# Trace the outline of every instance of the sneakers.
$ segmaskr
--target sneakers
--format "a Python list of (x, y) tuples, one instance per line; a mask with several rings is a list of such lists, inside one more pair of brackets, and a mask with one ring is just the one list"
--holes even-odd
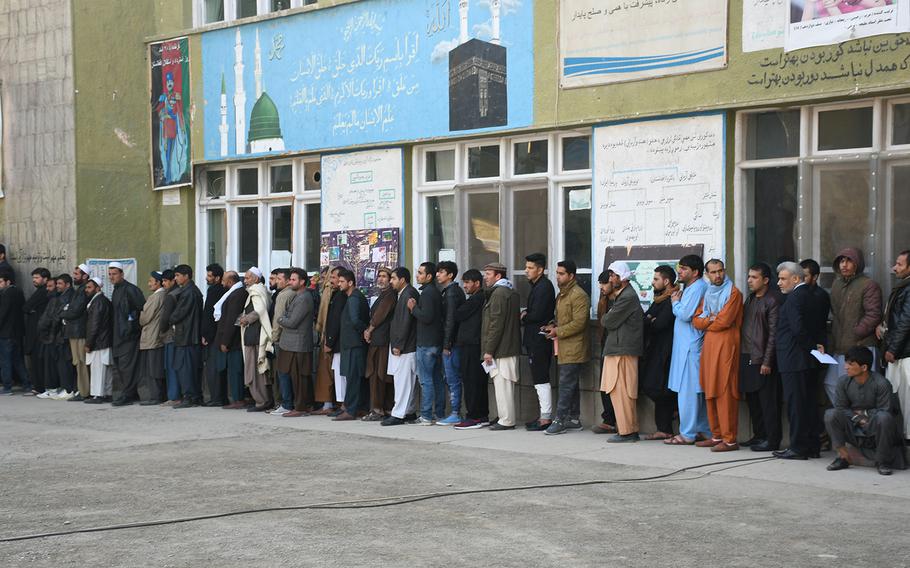
[(37, 395), (37, 398), (44, 399), (52, 399), (60, 393), (60, 389), (54, 389), (52, 390), (45, 390), (44, 392)]
[(29, 396), (27, 397), (35, 396), (39, 394), (41, 394), (34, 390), (28, 390), (24, 392), (23, 391), (22, 396)]
[(269, 415), (276, 416), (283, 416), (288, 413), (290, 412), (290, 410), (285, 408), (282, 406), (278, 406), (278, 407), (268, 413)]
[(640, 438), (639, 439), (639, 434), (637, 432), (624, 435), (616, 434), (608, 438), (607, 443), (621, 443), (638, 442)]
[(443, 426), (454, 426), (461, 423), (462, 421), (461, 417), (457, 414), (454, 413), (445, 418), (437, 421), (436, 424)]
[(497, 423), (490, 426), (490, 430), (493, 431), (498, 431), (515, 430), (515, 425), (509, 426), (504, 425), (499, 422), (497, 422)]
[(563, 434), (569, 431), (569, 429), (566, 424), (559, 420), (554, 420), (547, 428), (545, 431), (545, 435), (554, 435)]
[(434, 425), (434, 421), (430, 419), (421, 416), (413, 423), (422, 426), (427, 426)]
[(466, 419), (453, 426), (457, 430), (461, 430), (480, 429), (489, 426), (489, 422), (487, 421), (472, 419)]
[(75, 396), (74, 394), (69, 392), (65, 390), (61, 390), (55, 395), (51, 397), (54, 400), (69, 400)]
[(565, 427), (569, 430), (575, 430), (579, 431), (583, 430), (583, 426), (578, 418), (570, 418), (565, 421)]
[(13, 393), (12, 389), (2, 389), (4, 390), (0, 391), (0, 396), (9, 396), (13, 395)]
[(527, 423), (525, 427), (527, 431), (537, 432), (544, 431), (549, 427), (550, 423), (543, 423), (540, 419)]
[(408, 423), (403, 419), (395, 417), (390, 415), (381, 421), (381, 426), (387, 426), (404, 425)]

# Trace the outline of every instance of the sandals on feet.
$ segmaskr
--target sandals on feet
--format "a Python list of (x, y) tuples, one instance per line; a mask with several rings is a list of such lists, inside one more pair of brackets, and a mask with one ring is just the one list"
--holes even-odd
[(696, 442), (694, 440), (690, 441), (680, 435), (677, 435), (670, 438), (664, 440), (663, 443), (669, 445), (692, 445)]

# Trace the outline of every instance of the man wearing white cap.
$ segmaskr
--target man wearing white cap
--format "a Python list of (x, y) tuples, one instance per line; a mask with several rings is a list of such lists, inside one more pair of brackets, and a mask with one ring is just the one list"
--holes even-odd
[(70, 401), (81, 401), (89, 397), (90, 384), (89, 373), (86, 361), (85, 341), (86, 335), (86, 308), (88, 300), (85, 291), (90, 274), (87, 264), (80, 264), (72, 271), (73, 287), (72, 299), (63, 308), (60, 314), (63, 326), (63, 333), (69, 344), (72, 361), (76, 371), (78, 393)]
[(112, 406), (123, 406), (132, 404), (139, 398), (138, 389), (138, 344), (140, 335), (139, 316), (144, 304), (145, 299), (140, 289), (125, 279), (122, 263), (112, 261), (108, 267), (108, 279), (114, 287), (112, 295), (113, 320), (112, 357), (117, 396), (113, 402)]
[(270, 364), (266, 354), (273, 351), (271, 338), (272, 334), (271, 323), (268, 313), (271, 298), (263, 282), (262, 273), (258, 267), (252, 267), (246, 273), (244, 279), (248, 295), (240, 321), (243, 338), (244, 383), (248, 388), (256, 404), (248, 410), (261, 412), (271, 409), (270, 401), (271, 395), (269, 384), (270, 377), (268, 372)]
[(110, 300), (104, 295), (100, 278), (92, 277), (85, 286), (85, 293), (88, 300), (86, 308), (86, 334), (83, 354), (90, 368), (90, 397), (84, 402), (97, 404), (107, 401), (112, 394), (111, 357), (111, 342), (112, 306)]
[(608, 442), (633, 442), (638, 440), (638, 423), (636, 406), (638, 389), (638, 359), (642, 355), (643, 345), (644, 314), (637, 294), (630, 284), (631, 272), (627, 264), (621, 261), (615, 261), (608, 268), (609, 280), (613, 291), (610, 300), (610, 305), (600, 322), (605, 330), (606, 336), (603, 348), (603, 367), (600, 391), (609, 394), (615, 413), (618, 433), (608, 439)]

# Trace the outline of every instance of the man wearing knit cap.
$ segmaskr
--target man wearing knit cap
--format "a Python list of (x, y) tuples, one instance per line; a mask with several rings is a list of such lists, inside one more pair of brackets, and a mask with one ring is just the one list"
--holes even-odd
[(63, 308), (60, 315), (63, 326), (63, 333), (69, 344), (72, 361), (76, 374), (78, 391), (71, 401), (81, 401), (89, 397), (90, 383), (89, 373), (86, 361), (85, 341), (86, 335), (86, 308), (88, 299), (85, 290), (90, 274), (90, 270), (86, 264), (80, 264), (72, 271), (73, 287), (72, 299)]
[(86, 307), (86, 336), (84, 342), (84, 357), (90, 369), (90, 397), (84, 402), (91, 403), (100, 403), (108, 400), (112, 393), (111, 358), (111, 326), (112, 308), (110, 300), (105, 296), (102, 290), (102, 283), (100, 277), (93, 277), (85, 285), (85, 293), (88, 299)]
[(606, 336), (603, 348), (603, 367), (601, 385), (601, 391), (609, 394), (615, 411), (618, 433), (609, 438), (607, 442), (634, 442), (639, 439), (636, 403), (638, 392), (638, 360), (643, 350), (643, 336), (644, 316), (638, 296), (630, 284), (631, 272), (626, 262), (616, 261), (608, 267), (609, 280), (613, 290), (608, 311), (603, 315), (600, 322), (605, 330)]
[(506, 278), (507, 269), (502, 263), (489, 263), (484, 268), (484, 282), (487, 287), (485, 293), (487, 298), (482, 313), (481, 336), (481, 349), (484, 366), (493, 381), (499, 418), (497, 423), (491, 426), (491, 430), (511, 430), (515, 428), (516, 413), (515, 404), (515, 386), (519, 381), (519, 356), (521, 351), (520, 308), (520, 298), (512, 282)]

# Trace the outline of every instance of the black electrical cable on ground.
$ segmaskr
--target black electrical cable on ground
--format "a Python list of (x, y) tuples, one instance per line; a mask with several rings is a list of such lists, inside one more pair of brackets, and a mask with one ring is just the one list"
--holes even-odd
[[(0, 538), (0, 543), (4, 543), (78, 534), (101, 532), (176, 524), (268, 512), (310, 510), (358, 509), (384, 507), (408, 504), (433, 499), (456, 496), (498, 493), (544, 489), (627, 483), (645, 483), (663, 481), (688, 481), (700, 479), (714, 473), (756, 463), (774, 460), (774, 457), (758, 457), (712, 462), (681, 468), (667, 473), (644, 477), (609, 480), (594, 480), (481, 489), (457, 490), (411, 495), (321, 503), (305, 505), (268, 507), (169, 519), (74, 529), (63, 531)], [(681, 473), (712, 466), (725, 466), (731, 464), (738, 464), (680, 479), (669, 479)]]

